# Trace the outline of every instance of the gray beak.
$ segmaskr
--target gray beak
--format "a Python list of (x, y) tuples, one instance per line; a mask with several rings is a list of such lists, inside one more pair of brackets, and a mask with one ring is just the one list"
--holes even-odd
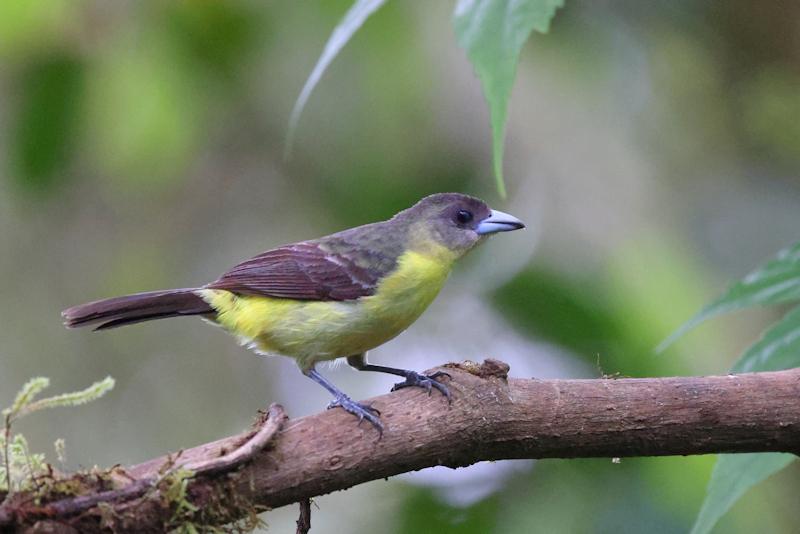
[(511, 231), (524, 228), (524, 224), (518, 219), (510, 215), (497, 210), (492, 210), (490, 216), (479, 223), (475, 230), (480, 235), (506, 231)]

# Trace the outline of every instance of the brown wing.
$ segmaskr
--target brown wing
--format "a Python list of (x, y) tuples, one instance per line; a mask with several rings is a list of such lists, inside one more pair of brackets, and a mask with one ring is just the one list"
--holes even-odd
[(387, 260), (376, 253), (361, 249), (343, 251), (343, 247), (324, 246), (331, 252), (325, 250), (317, 242), (301, 242), (268, 251), (239, 264), (205, 288), (227, 290), (238, 294), (307, 300), (349, 300), (373, 294), (379, 279), (385, 272)]

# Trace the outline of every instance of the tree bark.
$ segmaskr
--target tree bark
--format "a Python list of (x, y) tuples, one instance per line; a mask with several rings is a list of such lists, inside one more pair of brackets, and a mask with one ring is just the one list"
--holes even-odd
[[(160, 458), (124, 469), (126, 487), (94, 496), (62, 499), (37, 506), (18, 498), (0, 507), (0, 531), (20, 532), (53, 522), (85, 532), (99, 532), (101, 522), (119, 532), (164, 532), (181, 501), (164, 497), (170, 491), (163, 481), (183, 464), (201, 470), (187, 482), (181, 498), (191, 503), (178, 517), (200, 524), (222, 525), (245, 516), (253, 518), (257, 507), (275, 508), (370, 481), (436, 465), (459, 467), (487, 460), (536, 458), (619, 457), (779, 451), (799, 454), (800, 444), (800, 369), (739, 375), (679, 378), (548, 380), (507, 378), (508, 365), (489, 359), (482, 365), (448, 365), (441, 369), (452, 376), (444, 379), (453, 396), (450, 406), (442, 395), (411, 388), (367, 400), (381, 411), (382, 437), (370, 424), (357, 425), (352, 415), (336, 409), (284, 423), (281, 411), (274, 409), (271, 418), (276, 430), (267, 447), (247, 460), (220, 468), (219, 457), (240, 447), (250, 436), (236, 436)], [(204, 464), (215, 468), (202, 474)]]

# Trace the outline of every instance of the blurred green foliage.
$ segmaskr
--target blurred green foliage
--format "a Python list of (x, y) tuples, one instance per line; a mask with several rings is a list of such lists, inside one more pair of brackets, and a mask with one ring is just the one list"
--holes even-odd
[(400, 511), (401, 522), (399, 526), (399, 532), (424, 534), (477, 533), (491, 532), (495, 530), (501, 507), (500, 496), (495, 496), (482, 500), (468, 508), (453, 507), (442, 503), (429, 489), (416, 489), (410, 491), (403, 504)]
[(57, 186), (59, 179), (67, 178), (67, 167), (73, 158), (73, 152), (77, 145), (75, 137), (80, 131), (78, 127), (85, 96), (86, 66), (76, 58), (64, 56), (41, 57), (21, 67), (24, 71), (20, 76), (18, 92), (20, 96), (18, 107), (19, 116), (15, 121), (17, 128), (12, 137), (14, 169), (13, 175), (20, 187), (28, 192), (40, 194), (48, 192)]
[(494, 296), (495, 303), (510, 319), (531, 335), (567, 348), (579, 354), (589, 362), (594, 364), (602, 354), (602, 366), (619, 367), (619, 362), (613, 359), (622, 350), (623, 338), (611, 312), (603, 304), (599, 284), (586, 284), (582, 287), (574, 281), (554, 273), (537, 269), (529, 269), (520, 274), (497, 291)]
[(246, 61), (259, 41), (268, 40), (274, 33), (274, 20), (254, 4), (213, 1), (206, 0), (198, 2), (155, 4), (156, 8), (164, 10), (163, 19), (168, 28), (168, 32), (177, 42), (177, 46), (185, 47), (185, 54), (200, 68), (205, 68), (210, 71), (207, 77), (212, 80), (217, 77), (227, 81), (235, 76), (242, 63)]
[(756, 77), (743, 89), (741, 99), (743, 125), (753, 151), (767, 161), (774, 162), (781, 162), (789, 169), (797, 169), (800, 165), (800, 125), (796, 119), (800, 116), (800, 94), (797, 89), (800, 84), (800, 77), (798, 73), (777, 68), (773, 68), (761, 73)]

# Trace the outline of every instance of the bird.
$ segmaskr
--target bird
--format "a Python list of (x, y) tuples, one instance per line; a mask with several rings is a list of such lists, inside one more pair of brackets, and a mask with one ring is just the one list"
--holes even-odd
[(199, 316), (220, 325), (259, 353), (293, 357), (302, 373), (327, 389), (334, 397), (327, 409), (340, 407), (362, 420), (366, 419), (382, 434), (379, 411), (371, 405), (354, 401), (316, 371), (316, 363), (344, 358), (356, 370), (387, 373), (404, 378), (391, 389), (420, 386), (429, 392), (435, 388), (450, 400), (450, 392), (441, 379), (446, 373), (421, 374), (414, 371), (370, 364), (366, 358), (366, 352), (387, 342), (408, 328), (434, 300), (450, 274), (455, 262), (493, 234), (525, 228), (520, 219), (490, 208), (478, 198), (458, 193), (438, 193), (426, 197), (388, 220), (356, 227), (320, 238), (281, 246), (239, 263), (215, 281), (202, 287), (147, 292), (112, 298), (75, 306), (62, 312), (67, 329), (94, 325), (97, 332), (142, 322), (173, 317)]

